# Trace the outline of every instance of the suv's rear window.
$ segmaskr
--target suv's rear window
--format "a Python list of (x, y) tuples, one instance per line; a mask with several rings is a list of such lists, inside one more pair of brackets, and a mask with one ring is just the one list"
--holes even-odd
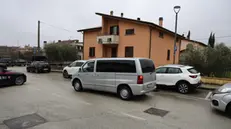
[(144, 73), (154, 72), (155, 71), (155, 67), (153, 61), (152, 60), (144, 59), (139, 59), (141, 66), (143, 74)]
[(191, 69), (187, 69), (190, 73), (195, 74), (199, 72), (193, 68), (189, 68)]

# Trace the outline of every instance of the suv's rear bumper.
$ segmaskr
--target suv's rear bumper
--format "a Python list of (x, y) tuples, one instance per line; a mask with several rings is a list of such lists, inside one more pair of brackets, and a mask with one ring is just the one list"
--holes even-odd
[(191, 84), (192, 87), (197, 88), (200, 86), (201, 86), (202, 82), (201, 81), (195, 84)]

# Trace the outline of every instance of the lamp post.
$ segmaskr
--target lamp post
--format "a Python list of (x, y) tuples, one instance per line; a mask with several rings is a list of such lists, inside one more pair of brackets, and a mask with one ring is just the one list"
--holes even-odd
[[(181, 7), (179, 6), (174, 6), (174, 12), (176, 13), (175, 24), (175, 32), (174, 45), (174, 50), (173, 48), (174, 52), (173, 59), (173, 64), (175, 64), (175, 60), (177, 48), (176, 44), (177, 36), (177, 26), (178, 14), (180, 11)], [(179, 48), (178, 47), (178, 49), (179, 49)]]

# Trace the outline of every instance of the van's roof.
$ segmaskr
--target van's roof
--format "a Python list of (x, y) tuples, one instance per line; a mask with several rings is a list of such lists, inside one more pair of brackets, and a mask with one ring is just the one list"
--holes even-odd
[(144, 59), (150, 60), (152, 59), (144, 58), (97, 58), (93, 59), (88, 59), (91, 60), (131, 60)]

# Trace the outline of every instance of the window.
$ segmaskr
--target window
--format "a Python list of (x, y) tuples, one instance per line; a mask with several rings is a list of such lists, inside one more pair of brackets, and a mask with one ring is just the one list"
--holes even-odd
[(95, 57), (95, 47), (90, 47), (89, 50), (89, 57)]
[(166, 67), (163, 67), (156, 69), (156, 73), (166, 73), (167, 68)]
[(126, 29), (125, 35), (133, 35), (134, 33), (134, 29)]
[(168, 48), (167, 53), (167, 60), (170, 60), (170, 50)]
[(168, 69), (167, 73), (174, 74), (178, 73), (182, 73), (182, 71), (178, 68), (168, 68)]
[(69, 67), (74, 67), (76, 63), (77, 62), (74, 62), (70, 64)]
[(136, 70), (135, 61), (131, 60), (99, 60), (97, 61), (96, 72), (112, 72), (127, 73), (136, 73)]
[(111, 26), (110, 29), (110, 35), (119, 35), (119, 26), (118, 25), (116, 26)]
[(189, 68), (191, 69), (187, 69), (190, 73), (195, 74), (199, 72), (195, 69), (193, 68)]
[(160, 38), (164, 38), (164, 33), (163, 32), (159, 32), (159, 36)]
[(82, 70), (84, 71), (82, 72), (94, 72), (94, 65), (95, 61), (91, 61), (89, 62), (84, 65)]
[(142, 71), (144, 73), (154, 72), (155, 71), (155, 67), (153, 62), (154, 61), (145, 59), (141, 59), (139, 60), (141, 65)]
[(85, 63), (83, 62), (76, 62), (75, 67), (79, 67), (83, 65)]
[(133, 57), (133, 47), (125, 47), (125, 57)]

